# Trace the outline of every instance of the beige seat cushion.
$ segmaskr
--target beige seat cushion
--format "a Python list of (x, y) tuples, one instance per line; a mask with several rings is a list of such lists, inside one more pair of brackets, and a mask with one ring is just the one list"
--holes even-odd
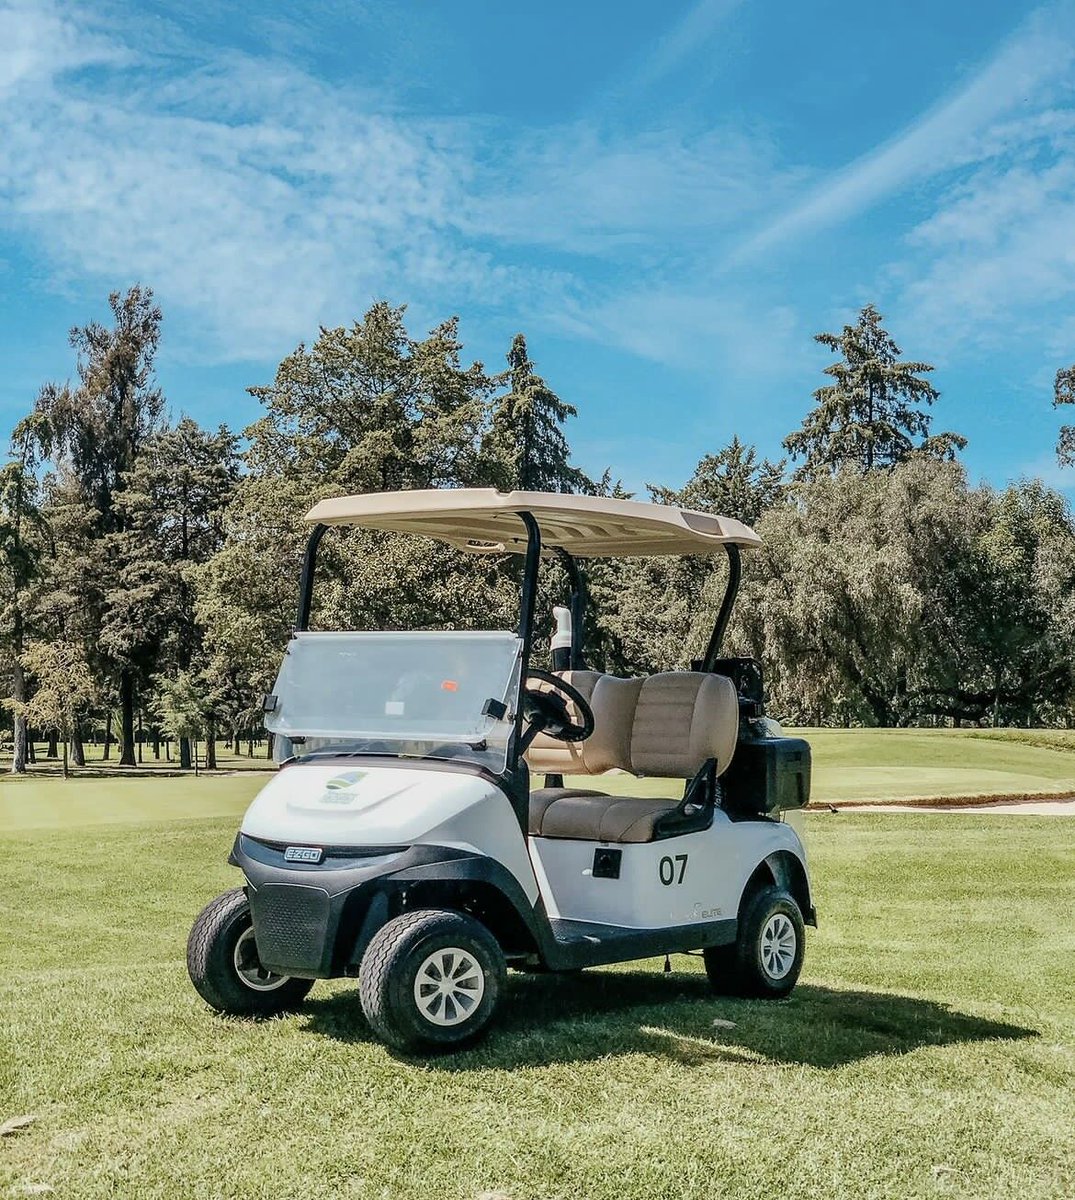
[(718, 775), (730, 764), (738, 737), (739, 715), (738, 698), (735, 686), (728, 677), (697, 672), (672, 672), (649, 676), (642, 680), (633, 720), (630, 743), (630, 769), (635, 775), (687, 779), (692, 778), (710, 758), (716, 760)]
[[(538, 734), (525, 754), (531, 772), (550, 774), (600, 774), (614, 768), (630, 771), (630, 744), (636, 706), (643, 681), (639, 679), (624, 679), (590, 671), (563, 672), (563, 678), (586, 698), (594, 714), (594, 731), (584, 742), (564, 743), (545, 734)], [(573, 720), (581, 721), (581, 717), (568, 702)], [(542, 684), (542, 690), (551, 690), (550, 686)]]
[(531, 792), (529, 806), (529, 833), (540, 837), (545, 816), (551, 805), (567, 797), (581, 796), (603, 798), (606, 794), (598, 791), (560, 787), (539, 788)]
[[(679, 672), (654, 675), (640, 680), (621, 680), (601, 675), (594, 686), (591, 703), (595, 713), (595, 735), (582, 744), (582, 765), (602, 770), (624, 763), (633, 774), (686, 780), (693, 778), (708, 760), (715, 760), (718, 775), (727, 768), (734, 752), (738, 734), (739, 710), (735, 686), (727, 677), (697, 672)], [(625, 843), (653, 841), (659, 819), (677, 806), (676, 800), (606, 795), (599, 792), (566, 789), (543, 789), (537, 807), (531, 805), (530, 834), (537, 836)]]
[(557, 799), (546, 808), (540, 831), (540, 836), (617, 843), (645, 843), (653, 840), (658, 819), (674, 809), (677, 802), (669, 799), (576, 794)]

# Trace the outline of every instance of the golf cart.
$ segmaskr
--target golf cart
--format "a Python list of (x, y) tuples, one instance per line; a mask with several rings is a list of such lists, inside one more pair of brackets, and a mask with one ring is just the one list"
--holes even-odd
[[(504, 991), (506, 966), (551, 973), (699, 950), (715, 990), (763, 997), (785, 997), (800, 975), (806, 924), (816, 924), (798, 812), (809, 798), (810, 750), (764, 716), (760, 668), (753, 660), (718, 657), (740, 578), (740, 550), (761, 545), (756, 533), (735, 520), (674, 507), (601, 497), (463, 489), (370, 494), (324, 500), (312, 507), (296, 627), (264, 711), (282, 764), (245, 814), (228, 862), (242, 870), (246, 883), (211, 902), (196, 920), (188, 942), (188, 968), (197, 991), (213, 1008), (230, 1014), (269, 1015), (297, 1008), (316, 979), (357, 975), (362, 1009), (376, 1035), (398, 1050), (446, 1048), (470, 1041), (487, 1026)], [(470, 554), (522, 554), (520, 617), (516, 632), (322, 632), (309, 629), (318, 546), (336, 524), (436, 538)], [(705, 655), (692, 669), (624, 679), (590, 670), (585, 663), (586, 586), (580, 558), (712, 554), (728, 554), (728, 584)], [(542, 561), (560, 560), (572, 594), (556, 613), (550, 672), (533, 666), (537, 585)], [(656, 797), (632, 776), (681, 781), (679, 799)]]

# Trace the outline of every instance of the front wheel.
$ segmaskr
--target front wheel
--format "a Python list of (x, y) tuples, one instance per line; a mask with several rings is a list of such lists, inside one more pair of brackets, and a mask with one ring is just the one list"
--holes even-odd
[(313, 985), (313, 980), (278, 975), (266, 969), (258, 957), (250, 908), (244, 890), (236, 887), (210, 903), (197, 917), (188, 939), (187, 962), (189, 975), (197, 991), (210, 1006), (220, 1012), (233, 1015), (267, 1017), (297, 1009)]
[(362, 959), (359, 978), (361, 1007), (373, 1031), (389, 1046), (402, 1052), (455, 1048), (471, 1042), (483, 1032), (490, 1021), (505, 984), (506, 968), (503, 954), (494, 936), (481, 923), (457, 911), (429, 909), (406, 913), (387, 922), (372, 939)]
[(704, 951), (706, 971), (714, 990), (723, 993), (762, 998), (782, 998), (792, 992), (801, 970), (805, 946), (805, 927), (800, 909), (791, 894), (778, 886), (769, 886), (760, 890), (747, 900), (740, 915), (737, 941), (733, 945), (711, 948)]

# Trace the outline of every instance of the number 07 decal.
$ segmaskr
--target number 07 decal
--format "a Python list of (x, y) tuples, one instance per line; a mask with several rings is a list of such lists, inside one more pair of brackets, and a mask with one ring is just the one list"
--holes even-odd
[(688, 854), (680, 854), (673, 857), (665, 856), (660, 859), (659, 866), (659, 875), (661, 883), (666, 886), (683, 883), (687, 866)]

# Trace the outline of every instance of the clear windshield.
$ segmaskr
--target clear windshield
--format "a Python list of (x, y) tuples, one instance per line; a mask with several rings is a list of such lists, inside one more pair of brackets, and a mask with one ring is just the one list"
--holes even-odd
[[(264, 721), (280, 742), (278, 755), (318, 753), (383, 753), (466, 759), (502, 770), (518, 695), (521, 640), (514, 634), (501, 632), (299, 632), (291, 639), (274, 689), (275, 705)], [(490, 699), (506, 706), (507, 715), (499, 719), (484, 711)]]

